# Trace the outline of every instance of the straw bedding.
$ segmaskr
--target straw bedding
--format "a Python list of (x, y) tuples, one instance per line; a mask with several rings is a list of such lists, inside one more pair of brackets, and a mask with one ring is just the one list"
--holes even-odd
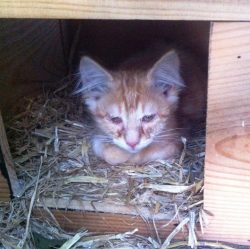
[[(69, 95), (67, 88), (60, 91), (50, 92), (31, 98), (25, 98), (19, 108), (15, 110), (15, 115), (8, 118), (6, 124), (8, 137), (18, 178), (23, 188), (21, 197), (13, 199), (10, 204), (0, 204), (0, 237), (4, 248), (13, 248), (25, 246), (29, 248), (33, 248), (34, 234), (40, 234), (43, 229), (43, 236), (64, 241), (69, 239), (74, 240), (68, 248), (121, 248), (169, 248), (173, 235), (179, 232), (185, 225), (189, 230), (188, 244), (192, 246), (199, 245), (195, 233), (195, 226), (205, 227), (207, 223), (208, 213), (203, 208), (203, 171), (205, 144), (204, 130), (200, 130), (190, 139), (183, 138), (184, 148), (182, 154), (172, 162), (161, 160), (145, 164), (141, 166), (127, 164), (111, 166), (94, 156), (90, 146), (93, 122), (78, 98)], [(61, 230), (56, 221), (39, 221), (30, 213), (40, 200), (48, 197), (53, 199), (64, 198), (68, 200), (76, 199), (88, 201), (97, 201), (110, 200), (115, 203), (140, 207), (145, 207), (153, 214), (168, 214), (171, 221), (176, 221), (180, 224), (164, 242), (157, 239), (147, 238), (137, 235), (134, 230), (124, 234), (112, 235), (101, 235), (101, 237), (94, 237), (86, 231), (82, 231), (74, 236)]]

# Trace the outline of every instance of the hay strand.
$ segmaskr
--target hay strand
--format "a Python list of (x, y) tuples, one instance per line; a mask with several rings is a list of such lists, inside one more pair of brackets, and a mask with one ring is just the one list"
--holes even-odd
[(79, 233), (76, 234), (62, 245), (60, 248), (61, 249), (69, 249), (81, 239), (81, 237), (82, 237), (87, 233), (81, 233), (83, 232)]
[(43, 159), (41, 156), (40, 161), (41, 159), (39, 167), (38, 172), (37, 178), (34, 191), (31, 198), (30, 203), (29, 209), (27, 217), (26, 226), (24, 236), (23, 238), (18, 245), (18, 248), (23, 248), (28, 237), (29, 236), (30, 222), (31, 215), (32, 209), (34, 205), (37, 193), (39, 179), (40, 177), (41, 168), (43, 163)]
[[(38, 226), (42, 226), (46, 232), (44, 236), (72, 239), (65, 248), (95, 245), (96, 248), (111, 248), (118, 245), (122, 248), (129, 248), (130, 243), (138, 248), (165, 248), (169, 245), (173, 238), (190, 220), (189, 215), (192, 211), (192, 225), (188, 226), (193, 232), (197, 219), (203, 228), (207, 223), (207, 216), (203, 210), (202, 192), (203, 180), (203, 168), (205, 144), (204, 131), (198, 131), (192, 139), (182, 138), (184, 148), (180, 157), (173, 161), (159, 160), (139, 166), (128, 164), (113, 166), (109, 165), (95, 156), (90, 145), (92, 136), (95, 132), (92, 119), (79, 103), (67, 93), (65, 87), (63, 91), (59, 90), (32, 98), (24, 99), (25, 107), (7, 122), (7, 132), (18, 178), (24, 187), (21, 194), (22, 202), (16, 198), (13, 205), (18, 206), (18, 225), (25, 221), (25, 228), (13, 225), (13, 229), (8, 225), (5, 218), (1, 221), (4, 229), (0, 228), (0, 233), (8, 231), (11, 236), (4, 236), (0, 237), (3, 243), (17, 246), (20, 239), (19, 248), (23, 247), (27, 244), (32, 243), (32, 231), (39, 232)], [(62, 237), (58, 236), (58, 230), (62, 231), (59, 225), (46, 205), (46, 198), (52, 198), (55, 203), (62, 198), (67, 200), (94, 201), (100, 202), (107, 200), (120, 205), (133, 205), (137, 211), (147, 209), (148, 213), (161, 214), (169, 214), (171, 222), (178, 221), (178, 225), (161, 246), (159, 234), (158, 242), (135, 234), (131, 232), (123, 234), (103, 235), (94, 238), (84, 233), (77, 233), (76, 237), (61, 231)], [(40, 222), (32, 218), (31, 211), (35, 204), (36, 197), (40, 200), (52, 219)], [(0, 206), (4, 212), (4, 218), (9, 212), (16, 213), (11, 208)], [(157, 235), (158, 233), (156, 223), (154, 220), (154, 228)], [(138, 215), (146, 217), (145, 213), (138, 211)], [(189, 231), (190, 235), (195, 242), (194, 234)], [(24, 208), (29, 212), (23, 212)]]

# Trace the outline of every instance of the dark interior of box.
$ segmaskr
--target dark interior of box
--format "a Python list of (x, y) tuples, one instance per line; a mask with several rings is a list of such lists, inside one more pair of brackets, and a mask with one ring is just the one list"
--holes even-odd
[(4, 117), (13, 115), (24, 108), (25, 99), (53, 90), (57, 89), (66, 85), (68, 89), (69, 96), (74, 88), (74, 82), (81, 56), (87, 55), (97, 60), (107, 68), (112, 69), (124, 60), (146, 49), (152, 45), (161, 42), (183, 48), (192, 52), (199, 58), (206, 73), (207, 67), (209, 32), (210, 22), (170, 21), (133, 21), (111, 20), (23, 20), (18, 19), (12, 20), (7, 19), (0, 22), (0, 39), (3, 41), (0, 45), (0, 69), (1, 73), (0, 84), (0, 107)]
[(0, 106), (3, 112), (15, 103), (19, 99), (26, 96), (38, 93), (47, 88), (55, 88), (65, 83), (66, 79), (69, 74), (74, 74), (77, 70), (79, 61), (81, 56), (86, 54), (101, 61), (103, 65), (109, 68), (113, 68), (120, 62), (138, 52), (148, 47), (152, 43), (160, 41), (165, 41), (170, 44), (179, 45), (197, 54), (202, 60), (205, 69), (207, 65), (209, 29), (209, 22), (165, 21), (136, 21), (106, 20), (84, 20), (80, 21), (72, 20), (22, 20), (18, 19), (12, 20), (7, 19), (0, 22), (0, 36), (1, 41), (0, 48), (0, 68), (1, 72), (0, 85)]
[(23, 109), (24, 98), (33, 97), (47, 91), (57, 89), (66, 84), (69, 89), (69, 95), (74, 86), (74, 75), (76, 74), (81, 56), (86, 55), (98, 60), (104, 66), (111, 69), (124, 60), (158, 42), (162, 42), (179, 46), (196, 54), (203, 64), (204, 72), (207, 68), (209, 32), (210, 22), (174, 21), (141, 21), (107, 20), (22, 20), (18, 19), (12, 20), (2, 19), (0, 23), (0, 37), (1, 41), (0, 48), (0, 108), (4, 117), (13, 115)]
[[(86, 55), (90, 56), (99, 61), (104, 66), (111, 69), (115, 68), (117, 64), (139, 52), (147, 48), (152, 44), (159, 41), (163, 41), (169, 44), (177, 45), (196, 54), (200, 60), (205, 73), (207, 73), (210, 22), (192, 21), (150, 21), (128, 20), (43, 20), (21, 19), (1, 19), (0, 24), (0, 110), (6, 120), (24, 108), (26, 103), (25, 99), (35, 97), (43, 93), (66, 86), (70, 95), (74, 87), (74, 75), (76, 74), (81, 56)], [(85, 215), (81, 220), (76, 214), (75, 222), (77, 229), (82, 229), (83, 223), (86, 219)], [(112, 225), (103, 226), (98, 223), (93, 225), (95, 230), (98, 230), (98, 226), (104, 228), (104, 232), (109, 232), (108, 229), (113, 229)], [(2, 154), (0, 149), (0, 166), (4, 176), (7, 176), (7, 171), (1, 167), (4, 166)], [(94, 215), (98, 212), (105, 212), (101, 203), (98, 211), (95, 207), (89, 213)], [(71, 220), (62, 215), (62, 226), (66, 219), (69, 223), (71, 229), (73, 225)], [(197, 202), (199, 207), (203, 200), (198, 199), (198, 202), (195, 199), (190, 206), (196, 207)], [(197, 154), (204, 159), (204, 142), (203, 147)], [(102, 221), (103, 217), (96, 215), (96, 221)], [(202, 189), (202, 180), (195, 183)], [(119, 228), (125, 222), (122, 220), (117, 223)], [(67, 210), (71, 210), (71, 206), (67, 206)], [(144, 219), (141, 224), (145, 228)], [(135, 220), (129, 222), (133, 225)], [(35, 177), (37, 174), (37, 170), (35, 170)], [(92, 218), (89, 223), (93, 223)], [(194, 179), (190, 179), (190, 183)]]

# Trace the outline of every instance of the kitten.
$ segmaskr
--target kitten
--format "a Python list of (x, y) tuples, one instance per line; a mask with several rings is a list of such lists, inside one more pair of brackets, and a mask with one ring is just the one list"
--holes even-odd
[(137, 56), (126, 61), (115, 71), (107, 70), (90, 58), (85, 56), (81, 58), (79, 70), (81, 79), (81, 84), (77, 92), (82, 94), (83, 98), (97, 125), (98, 129), (97, 134), (93, 136), (92, 146), (95, 154), (103, 159), (110, 164), (114, 165), (126, 162), (140, 164), (158, 159), (171, 159), (180, 153), (182, 146), (181, 139), (182, 131), (180, 127), (187, 127), (193, 125), (193, 121), (200, 118), (205, 107), (205, 76), (193, 56), (185, 52), (175, 49), (168, 49), (166, 47), (156, 49)]

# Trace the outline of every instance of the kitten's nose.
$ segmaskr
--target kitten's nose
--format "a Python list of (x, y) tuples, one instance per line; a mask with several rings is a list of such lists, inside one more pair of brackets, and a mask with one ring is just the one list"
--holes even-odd
[(137, 128), (132, 127), (128, 127), (127, 130), (127, 131), (124, 138), (128, 146), (134, 150), (137, 144), (139, 144), (140, 139), (140, 135), (137, 129)]
[(136, 145), (140, 142), (138, 141), (126, 141), (127, 144), (133, 149), (135, 149)]

